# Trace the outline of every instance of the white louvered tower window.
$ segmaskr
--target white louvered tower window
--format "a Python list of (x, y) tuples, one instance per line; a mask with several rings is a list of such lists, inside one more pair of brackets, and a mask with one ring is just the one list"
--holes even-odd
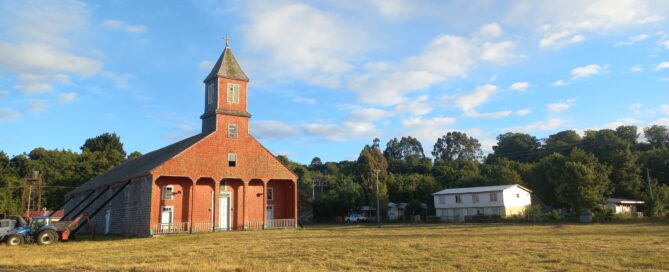
[(235, 103), (240, 103), (240, 100), (239, 95), (240, 97), (239, 90), (239, 84), (228, 83), (227, 86), (227, 102), (230, 103), (237, 104)]

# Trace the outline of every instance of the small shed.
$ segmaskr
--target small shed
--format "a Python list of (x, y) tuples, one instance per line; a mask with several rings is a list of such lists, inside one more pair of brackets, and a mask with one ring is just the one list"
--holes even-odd
[(606, 207), (611, 210), (612, 210), (614, 214), (625, 214), (636, 217), (642, 214), (638, 212), (638, 206), (646, 203), (643, 201), (637, 200), (633, 200), (617, 198), (608, 198), (606, 201)]

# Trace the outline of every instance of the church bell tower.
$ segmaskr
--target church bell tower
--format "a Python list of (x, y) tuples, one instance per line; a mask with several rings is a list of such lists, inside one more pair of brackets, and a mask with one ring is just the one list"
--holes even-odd
[(210, 73), (204, 80), (205, 88), (205, 101), (204, 114), (200, 117), (202, 120), (202, 134), (208, 134), (214, 132), (223, 132), (228, 134), (228, 137), (233, 138), (248, 136), (248, 121), (251, 116), (247, 111), (247, 87), (249, 79), (243, 71), (235, 58), (229, 45), (229, 39), (226, 34), (226, 46)]

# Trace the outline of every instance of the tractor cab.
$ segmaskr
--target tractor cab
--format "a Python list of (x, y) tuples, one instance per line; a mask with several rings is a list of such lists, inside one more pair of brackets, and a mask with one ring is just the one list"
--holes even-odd
[(30, 222), (30, 228), (31, 232), (35, 233), (38, 230), (44, 226), (46, 226), (50, 225), (51, 221), (50, 223), (51, 219), (49, 217), (45, 216), (33, 216)]

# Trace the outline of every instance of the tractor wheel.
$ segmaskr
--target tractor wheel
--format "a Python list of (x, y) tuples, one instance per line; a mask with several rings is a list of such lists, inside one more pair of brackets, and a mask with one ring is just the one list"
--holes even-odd
[(17, 246), (22, 244), (25, 242), (23, 236), (19, 234), (13, 234), (6, 239), (7, 245), (13, 246)]
[(37, 243), (41, 245), (49, 245), (58, 242), (58, 234), (56, 231), (52, 230), (45, 230), (41, 232), (40, 232), (37, 237)]

